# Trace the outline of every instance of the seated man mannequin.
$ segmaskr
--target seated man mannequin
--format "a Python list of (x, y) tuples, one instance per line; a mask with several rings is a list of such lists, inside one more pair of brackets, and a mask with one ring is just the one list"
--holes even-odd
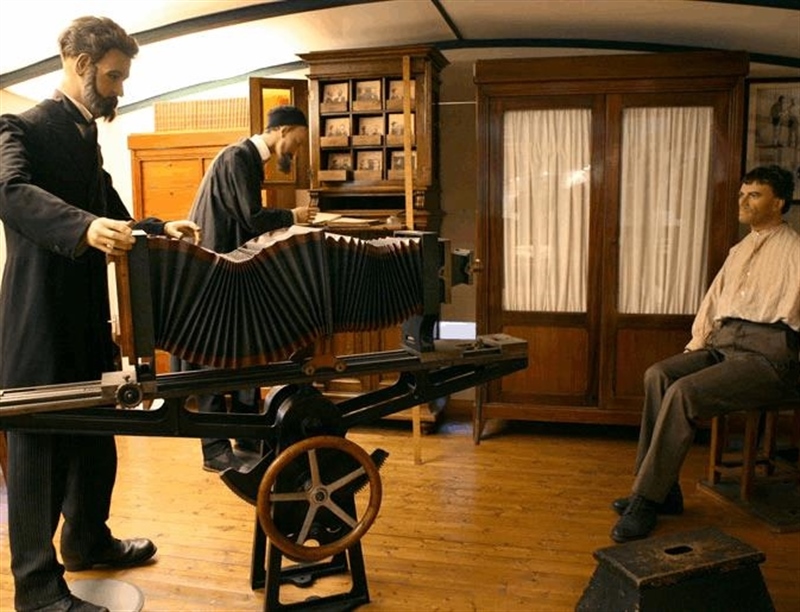
[(657, 525), (657, 514), (682, 514), (683, 500), (678, 480), (680, 468), (691, 446), (698, 420), (789, 397), (794, 393), (799, 371), (800, 323), (800, 237), (781, 217), (789, 208), (794, 188), (792, 173), (777, 166), (755, 168), (744, 176), (739, 195), (739, 222), (750, 226), (751, 232), (732, 249), (701, 303), (692, 327), (692, 337), (683, 354), (672, 356), (651, 366), (644, 375), (645, 397), (631, 497), (616, 500), (612, 505), (621, 516), (611, 533), (612, 539), (620, 543), (647, 537)]

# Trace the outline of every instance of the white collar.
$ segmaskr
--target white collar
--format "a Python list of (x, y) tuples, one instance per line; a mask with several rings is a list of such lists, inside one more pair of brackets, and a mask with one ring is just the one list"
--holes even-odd
[(261, 158), (264, 163), (269, 159), (271, 155), (268, 147), (262, 135), (258, 134), (250, 137), (249, 140), (255, 145), (259, 152)]

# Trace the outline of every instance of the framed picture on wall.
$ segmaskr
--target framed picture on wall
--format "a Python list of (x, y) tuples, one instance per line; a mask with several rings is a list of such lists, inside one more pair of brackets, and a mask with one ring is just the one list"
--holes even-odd
[(794, 204), (800, 204), (800, 77), (790, 79), (750, 79), (747, 84), (747, 116), (745, 140), (745, 171), (757, 166), (776, 164), (792, 172), (795, 180)]

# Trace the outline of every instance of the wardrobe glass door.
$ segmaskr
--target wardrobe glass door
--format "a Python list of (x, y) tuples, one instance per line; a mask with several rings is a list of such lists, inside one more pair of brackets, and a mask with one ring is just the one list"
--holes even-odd
[(598, 143), (602, 143), (602, 97), (591, 96), (514, 99), (496, 108), (492, 119), (498, 127), (495, 142), (502, 161), (490, 175), (491, 189), (494, 194), (490, 224), (498, 240), (489, 240), (487, 260), (492, 262), (486, 272), (490, 301), (488, 325), (529, 341), (529, 368), (504, 378), (497, 384), (501, 401), (529, 401), (558, 410), (563, 405), (592, 405), (597, 394), (596, 356), (599, 301), (597, 296), (599, 231), (602, 217), (602, 205), (594, 191), (592, 166), (600, 161)]
[(709, 107), (656, 107), (652, 108), (627, 108), (623, 110), (620, 207), (618, 311), (627, 314), (693, 314), (697, 310), (706, 286), (707, 240), (710, 217), (709, 180), (711, 165), (711, 136), (713, 124), (713, 109)]
[(575, 312), (585, 313), (587, 300), (588, 233), (590, 208), (591, 132), (591, 109), (547, 109), (508, 111), (504, 116), (503, 230), (505, 259), (504, 265), (503, 309), (508, 311)]
[(611, 165), (618, 179), (609, 183), (606, 197), (609, 205), (606, 221), (605, 272), (603, 278), (603, 294), (600, 390), (602, 406), (611, 409), (633, 409), (641, 404), (642, 378), (647, 366), (667, 356), (681, 351), (690, 338), (691, 323), (713, 274), (709, 261), (713, 225), (712, 202), (721, 200), (715, 192), (715, 161), (720, 159), (718, 135), (726, 113), (724, 96), (714, 93), (609, 95), (609, 117), (616, 128), (610, 134), (608, 148)]

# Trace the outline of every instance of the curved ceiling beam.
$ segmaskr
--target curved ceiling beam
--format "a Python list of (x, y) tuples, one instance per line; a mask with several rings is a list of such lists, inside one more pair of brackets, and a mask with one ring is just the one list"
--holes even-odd
[[(713, 50), (731, 50), (703, 47), (643, 42), (596, 39), (551, 38), (543, 39), (539, 38), (527, 39), (511, 38), (509, 39), (464, 39), (431, 43), (441, 51), (486, 48), (536, 48), (577, 48), (600, 49), (612, 51), (662, 52)], [(5, 88), (21, 82), (59, 70), (61, 66), (58, 57), (33, 64), (25, 68), (0, 75), (0, 88)], [(800, 58), (788, 56), (748, 52), (749, 60), (756, 63), (794, 68), (800, 68)], [(272, 71), (273, 67), (264, 69)]]
[[(377, 2), (382, 0), (280, 0), (282, 1), (247, 6), (184, 20), (133, 34), (140, 44), (147, 44), (202, 31), (258, 20), (312, 11)], [(656, 52), (707, 50), (711, 48), (643, 42), (595, 39), (549, 38), (465, 39), (442, 5), (440, 0), (431, 0), (457, 39), (431, 43), (442, 51), (493, 47), (502, 48), (516, 47), (525, 48), (588, 48), (621, 51)], [(27, 80), (58, 71), (61, 67), (60, 58), (55, 56), (14, 71), (0, 74), (0, 88), (6, 88)], [(788, 56), (749, 52), (750, 60), (757, 63), (794, 68), (800, 68), (800, 58)], [(754, 2), (731, 0), (715, 0), (723, 3), (765, 6), (797, 9), (796, 0), (776, 0), (772, 2)]]
[[(585, 48), (621, 51), (656, 52), (704, 51), (729, 51), (733, 49), (722, 49), (718, 48), (645, 42), (596, 39), (558, 38), (509, 38), (507, 39), (475, 39), (452, 41), (441, 41), (433, 44), (441, 51), (477, 48), (532, 48), (536, 47), (547, 48)], [(752, 62), (796, 68), (800, 68), (800, 58), (788, 56), (759, 53), (748, 51), (748, 57)]]
[(439, 13), (457, 40), (463, 40), (463, 36), (460, 31), (460, 30), (441, 3), (441, 0), (431, 0), (431, 2)]
[[(179, 21), (133, 34), (140, 45), (158, 42), (176, 37), (248, 22), (339, 7), (373, 3), (382, 0), (280, 0), (280, 1), (247, 6)], [(0, 88), (6, 88), (21, 82), (60, 70), (61, 66), (60, 59), (57, 55), (19, 69), (0, 74)]]

